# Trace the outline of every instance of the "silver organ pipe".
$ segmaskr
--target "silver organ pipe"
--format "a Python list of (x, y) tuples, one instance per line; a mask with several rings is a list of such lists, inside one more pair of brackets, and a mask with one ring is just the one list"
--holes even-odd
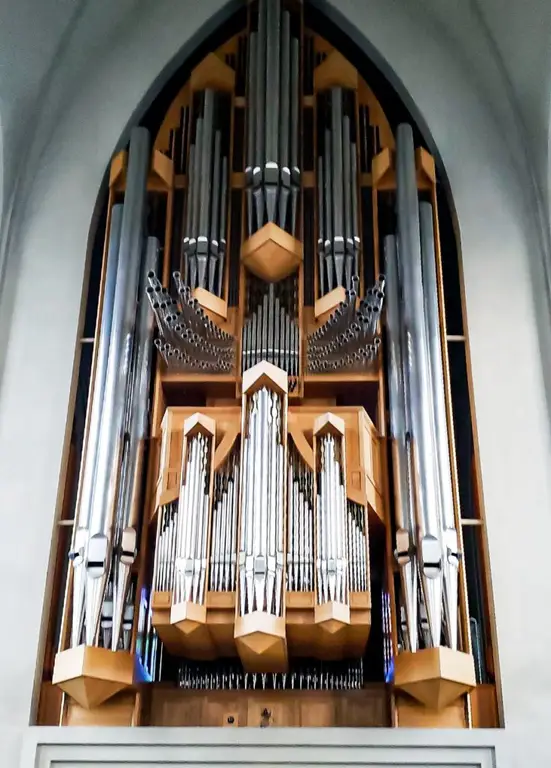
[(442, 559), (441, 516), (433, 422), (434, 409), (430, 378), (431, 374), (423, 289), (419, 211), (413, 138), (411, 126), (401, 124), (397, 132), (397, 207), (399, 268), (403, 283), (404, 324), (407, 350), (406, 365), (410, 391), (413, 455), (417, 487), (421, 581), (432, 646), (440, 646), (442, 630)]
[(348, 560), (348, 582), (350, 591), (359, 592), (369, 591), (368, 578), (366, 511), (363, 506), (347, 500), (346, 527), (346, 553)]
[(412, 481), (411, 450), (411, 425), (408, 381), (406, 377), (404, 336), (401, 318), (402, 306), (398, 269), (397, 244), (394, 236), (387, 236), (384, 243), (387, 292), (386, 324), (388, 345), (388, 376), (390, 431), (392, 443), (394, 490), (397, 529), (395, 555), (400, 568), (403, 609), (405, 624), (403, 635), (407, 640), (408, 651), (417, 651), (418, 595), (418, 569), (415, 561), (416, 535), (414, 492)]
[(291, 379), (296, 379), (299, 374), (299, 331), (297, 321), (296, 277), (293, 275), (277, 283), (266, 283), (249, 274), (248, 279), (248, 314), (244, 321), (242, 337), (242, 370), (245, 371), (263, 360), (269, 362), (286, 371)]
[(458, 568), (459, 564), (458, 539), (455, 526), (454, 503), (452, 486), (447, 423), (438, 301), (432, 206), (428, 203), (420, 203), (420, 224), (422, 255), (423, 283), (424, 290), (433, 401), (433, 419), (437, 466), (441, 515), (443, 555), (444, 597), (444, 610), (448, 645), (453, 649), (457, 649)]
[(177, 501), (162, 507), (159, 511), (151, 591), (173, 591), (175, 575), (174, 564), (176, 552), (176, 537), (178, 529), (178, 517), (179, 511)]
[(143, 288), (147, 281), (147, 274), (157, 269), (159, 258), (159, 241), (151, 236), (146, 241), (145, 253), (143, 258), (140, 281), (141, 287), (135, 332), (128, 414), (127, 443), (119, 495), (116, 526), (116, 559), (113, 576), (113, 620), (112, 651), (117, 649), (122, 629), (127, 632), (132, 619), (130, 606), (124, 607), (130, 579), (131, 569), (136, 557), (138, 533), (136, 529), (140, 507), (143, 475), (143, 460), (144, 444), (148, 430), (148, 415), (153, 353), (153, 321)]
[[(84, 513), (81, 525), (79, 513), (78, 527), (84, 529), (88, 526), (88, 533), (81, 535), (79, 543), (84, 542), (86, 579), (85, 594), (85, 639), (87, 645), (95, 645), (98, 641), (103, 601), (110, 571), (119, 475), (123, 458), (123, 443), (127, 397), (131, 390), (132, 360), (135, 344), (136, 307), (143, 250), (143, 232), (145, 217), (146, 182), (149, 165), (149, 134), (144, 128), (134, 128), (131, 135), (126, 188), (121, 226), (112, 317), (110, 321), (110, 335), (101, 414), (96, 447), (89, 445), (86, 450), (96, 451), (96, 459), (93, 494), (88, 514)], [(78, 605), (73, 621), (77, 625), (72, 638), (77, 641), (80, 618)]]
[(284, 401), (280, 395), (263, 386), (247, 398), (243, 435), (243, 457), (240, 487), (241, 500), (240, 508), (239, 577), (239, 611), (242, 616), (257, 611), (281, 617), (284, 561), (284, 512), (285, 484)]
[(178, 504), (178, 511), (174, 563), (174, 581), (173, 604), (192, 602), (201, 605), (205, 604), (206, 583), (208, 559), (208, 542), (210, 518), (212, 443), (211, 435), (198, 432), (185, 438), (182, 462), (182, 482)]
[(224, 95), (208, 87), (195, 97), (200, 105), (194, 128), (194, 137), (190, 144), (188, 176), (188, 191), (183, 232), (184, 282), (190, 289), (203, 288), (218, 296), (222, 296), (226, 247), (227, 197), (228, 174), (227, 169), (227, 108)]
[(223, 466), (217, 471), (214, 481), (214, 495), (212, 517), (212, 533), (210, 553), (209, 587), (210, 591), (236, 591), (237, 528), (238, 520), (239, 478), (239, 449), (234, 449)]
[[(458, 538), (456, 533), (442, 358), (432, 206), (428, 203), (419, 204), (412, 131), (409, 125), (399, 125), (397, 133), (397, 238), (387, 237), (385, 243), (388, 303), (387, 322), (391, 435), (393, 442), (396, 517), (397, 523), (396, 555), (401, 572), (404, 637), (408, 650), (415, 651), (420, 646), (438, 646), (443, 642), (455, 650), (458, 644)], [(417, 588), (418, 576), (421, 588), (420, 597)]]
[(344, 439), (330, 431), (316, 436), (316, 450), (317, 474), (315, 520), (316, 536), (316, 575), (317, 579), (316, 600), (319, 605), (330, 602), (336, 602), (347, 605), (349, 601), (348, 568), (348, 554), (346, 546), (347, 509), (345, 472)]
[(319, 287), (321, 296), (339, 286), (351, 289), (353, 278), (359, 275), (359, 258), (360, 246), (357, 197), (358, 191), (355, 127), (356, 121), (354, 93), (339, 86), (318, 94), (318, 139), (319, 155), (317, 159), (318, 179), (317, 193), (318, 199), (318, 229)]
[(83, 457), (80, 492), (77, 504), (77, 514), (78, 526), (75, 533), (73, 549), (71, 556), (73, 567), (73, 618), (71, 630), (71, 646), (75, 647), (81, 642), (84, 620), (84, 607), (86, 580), (85, 560), (89, 533), (89, 517), (95, 477), (99, 430), (100, 426), (107, 368), (110, 336), (116, 285), (120, 237), (123, 209), (122, 205), (117, 205), (112, 208), (101, 322), (99, 330), (97, 362), (94, 388), (92, 394), (88, 437)]
[(294, 236), (297, 229), (298, 196), (300, 188), (300, 175), (298, 151), (299, 127), (299, 42), (292, 34), (290, 13), (282, 9), (281, 0), (259, 0), (256, 27), (250, 36), (247, 93), (247, 150), (245, 175), (246, 185), (248, 235), (251, 235), (269, 222), (275, 223)]
[(304, 461), (294, 446), (290, 443), (288, 456), (287, 485), (287, 590), (292, 591), (314, 591), (314, 482), (313, 472)]

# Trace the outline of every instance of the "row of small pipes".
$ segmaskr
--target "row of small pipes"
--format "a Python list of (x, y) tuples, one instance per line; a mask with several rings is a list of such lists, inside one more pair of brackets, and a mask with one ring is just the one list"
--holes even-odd
[(358, 293), (359, 279), (353, 276), (351, 289), (345, 291), (345, 298), (325, 323), (307, 338), (308, 372), (317, 373), (351, 370), (366, 370), (377, 358), (381, 343), (380, 337), (376, 335), (378, 328), (384, 300), (385, 278), (381, 274), (372, 288), (368, 290), (364, 298), (358, 304)]
[(209, 588), (213, 591), (230, 591), (235, 590), (237, 566), (237, 520), (239, 485), (239, 451), (234, 449), (221, 469), (215, 474), (212, 519), (212, 539), (210, 559)]
[(153, 270), (147, 276), (148, 283), (146, 291), (157, 325), (159, 335), (155, 340), (155, 344), (165, 363), (170, 370), (212, 373), (225, 373), (231, 371), (235, 364), (235, 344), (233, 336), (224, 332), (205, 315), (197, 299), (193, 298), (191, 290), (183, 281), (179, 272), (175, 272), (173, 276), (179, 300), (172, 297), (167, 289), (162, 286)]
[(244, 321), (242, 335), (242, 370), (244, 371), (261, 361), (265, 360), (287, 371), (289, 377), (296, 378), (299, 374), (300, 341), (298, 324), (288, 307), (294, 304), (292, 298), (287, 295), (292, 289), (296, 290), (295, 279), (291, 279), (277, 284), (271, 283), (264, 284), (263, 289), (256, 298), (258, 303)]
[[(385, 238), (390, 435), (393, 443), (393, 468), (397, 529), (396, 554), (401, 576), (401, 597), (405, 622), (404, 642), (410, 651), (416, 651), (420, 644), (431, 646), (447, 645), (455, 650), (458, 644), (458, 540), (455, 524), (448, 428), (444, 386), (432, 205), (419, 201), (412, 129), (409, 125), (399, 125), (396, 138), (397, 235)], [(426, 632), (418, 628), (426, 615)]]
[(296, 660), (288, 673), (247, 673), (238, 662), (231, 660), (205, 663), (188, 661), (181, 662), (178, 672), (178, 684), (180, 688), (188, 690), (204, 689), (209, 690), (353, 690), (363, 688), (364, 677), (363, 660), (347, 660), (335, 662), (321, 662), (317, 660)]
[(148, 424), (149, 393), (152, 363), (153, 320), (145, 296), (147, 275), (158, 268), (159, 242), (154, 238), (146, 238), (144, 228), (146, 216), (146, 184), (150, 160), (149, 134), (144, 128), (136, 128), (131, 132), (124, 202), (111, 209), (108, 249), (98, 330), (94, 386), (90, 396), (87, 439), (84, 447), (76, 509), (76, 526), (70, 554), (73, 586), (70, 643), (73, 648), (83, 641), (90, 646), (109, 643), (112, 650), (129, 646), (127, 624), (130, 579), (137, 549), (137, 528), (141, 506), (143, 453)]
[(274, 222), (292, 235), (296, 234), (298, 219), (297, 215), (300, 184), (299, 155), (299, 41), (291, 32), (291, 13), (282, 9), (280, 0), (259, 0), (255, 26), (249, 37), (248, 77), (247, 88), (247, 136), (245, 177), (246, 185), (248, 232), (250, 236), (268, 222)]
[(363, 506), (348, 500), (347, 505), (347, 544), (346, 551), (348, 555), (348, 583), (351, 591), (369, 591), (368, 579), (369, 575), (367, 549), (368, 545), (366, 533), (366, 514)]
[(292, 443), (290, 443), (288, 461), (288, 513), (287, 536), (287, 589), (293, 591), (314, 591), (314, 479), (313, 472), (304, 461)]
[[(204, 516), (206, 497), (198, 504), (183, 495), (181, 508), (175, 503), (164, 506), (159, 513), (156, 549), (152, 585), (153, 591), (172, 591), (176, 587), (174, 602), (188, 599), (194, 602), (203, 602), (204, 593), (200, 586), (203, 570), (203, 560), (210, 551), (209, 585), (210, 591), (234, 591), (236, 587), (237, 537), (238, 522), (237, 513), (239, 474), (239, 452), (234, 449), (223, 467), (215, 473), (212, 512), (212, 529), (210, 550), (201, 533), (208, 529), (208, 520)], [(286, 588), (290, 591), (314, 591), (314, 572), (316, 551), (314, 545), (314, 475), (291, 442), (289, 450), (287, 482), (287, 553)], [(348, 500), (344, 535), (346, 555), (341, 558), (348, 563), (347, 579), (352, 591), (365, 591), (369, 590), (368, 575), (365, 508)], [(334, 513), (320, 509), (318, 522), (322, 538), (319, 547), (319, 576), (322, 596), (334, 594), (330, 563), (335, 559), (331, 548), (324, 554), (327, 538), (331, 539), (338, 526), (331, 522), (326, 533), (324, 521), (333, 521)], [(178, 589), (178, 568), (175, 563), (181, 564), (183, 579), (188, 558), (177, 547), (181, 519), (187, 520), (186, 535), (191, 535), (192, 528), (199, 537), (189, 569), (189, 582), (191, 586), (183, 591)], [(208, 485), (203, 468), (190, 462), (188, 472), (196, 471), (201, 477), (192, 485), (202, 493)], [(318, 499), (321, 506), (325, 497), (322, 485)], [(243, 478), (243, 482), (251, 483), (250, 478)], [(276, 555), (276, 568), (280, 562)], [(264, 571), (263, 577), (269, 579)]]

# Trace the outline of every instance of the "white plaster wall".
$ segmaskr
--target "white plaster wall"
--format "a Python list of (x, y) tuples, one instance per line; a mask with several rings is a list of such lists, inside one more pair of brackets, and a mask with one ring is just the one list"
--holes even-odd
[[(505, 746), (499, 753), (499, 768), (549, 766), (551, 748), (545, 737), (551, 672), (546, 660), (551, 621), (545, 608), (551, 603), (551, 585), (544, 570), (551, 531), (550, 445), (531, 279), (531, 261), (540, 248), (523, 179), (518, 176), (487, 108), (452, 41), (437, 36), (429, 23), (406, 12), (403, 5), (382, 0), (333, 0), (338, 18), (367, 50), (373, 49), (394, 68), (399, 89), (408, 92), (437, 145), (449, 178), (460, 224), (482, 469), (495, 597), (506, 721)], [(183, 56), (197, 32), (224, 4), (223, 0), (204, 0), (200, 3), (159, 0), (141, 5), (113, 47), (100, 51), (84, 72), (79, 87), (60, 119), (14, 216), (10, 279), (15, 295), (0, 396), (0, 510), (4, 545), (0, 562), (0, 579), (5, 585), (3, 615), (11, 618), (11, 629), (0, 633), (0, 721), (3, 739), (0, 765), (14, 765), (29, 721), (51, 537), (65, 437), (89, 225), (99, 187), (108, 159), (135, 110), (162, 70), (184, 46)], [(36, 307), (37, 286), (41, 297), (37, 324), (29, 323), (29, 307)]]

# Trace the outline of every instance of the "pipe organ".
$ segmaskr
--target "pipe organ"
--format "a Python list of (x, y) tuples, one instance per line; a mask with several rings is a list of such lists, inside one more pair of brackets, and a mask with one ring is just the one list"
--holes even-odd
[(59, 693), (60, 723), (107, 722), (115, 706), (126, 724), (187, 725), (414, 725), (426, 722), (467, 727), (479, 724), (484, 680), (476, 680), (464, 562), (451, 403), (435, 163), (428, 151), (415, 145), (410, 124), (391, 126), (367, 83), (342, 54), (309, 28), (305, 5), (285, 0), (255, 0), (244, 7), (243, 30), (196, 65), (153, 132), (134, 127), (128, 149), (113, 157), (89, 400), (58, 646), (50, 689)]

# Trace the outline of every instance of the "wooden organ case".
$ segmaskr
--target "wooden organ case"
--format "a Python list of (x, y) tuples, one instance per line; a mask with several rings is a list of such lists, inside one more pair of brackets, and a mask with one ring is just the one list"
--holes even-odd
[(410, 126), (391, 127), (370, 87), (343, 54), (309, 28), (302, 2), (263, 0), (247, 4), (245, 28), (195, 66), (154, 135), (135, 128), (128, 149), (111, 160), (107, 220), (84, 441), (75, 508), (57, 651), (42, 687), (38, 722), (50, 724), (261, 726), (409, 726), (464, 727), (497, 725), (495, 687), (477, 679), (462, 547), (462, 527), (454, 439), (435, 164), (427, 149), (414, 147)]

